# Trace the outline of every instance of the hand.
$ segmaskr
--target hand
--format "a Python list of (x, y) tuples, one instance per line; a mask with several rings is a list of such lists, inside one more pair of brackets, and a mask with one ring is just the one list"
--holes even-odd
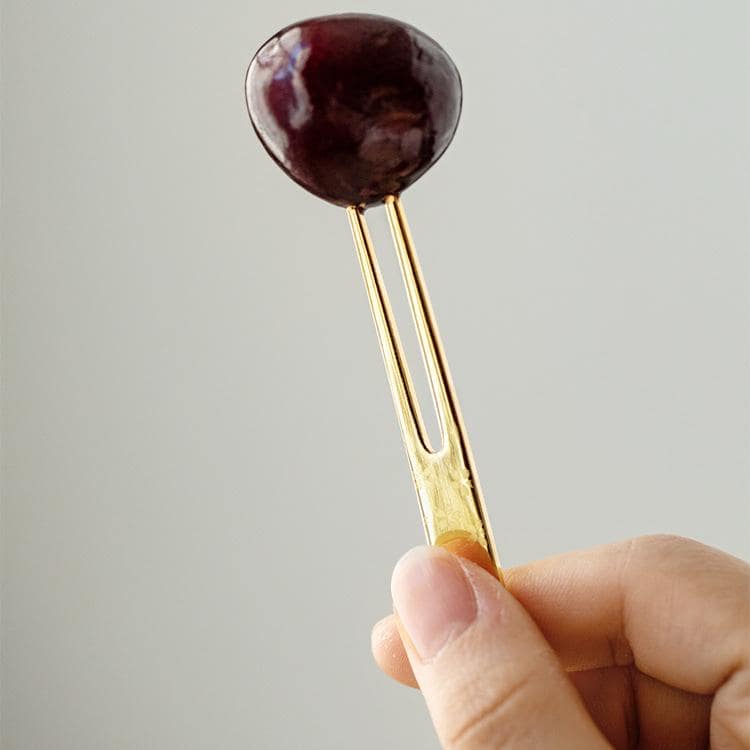
[(736, 558), (693, 541), (665, 536), (637, 538), (628, 542), (571, 553), (504, 571), (507, 589), (481, 568), (435, 547), (416, 548), (398, 562), (391, 581), (395, 614), (378, 623), (373, 630), (373, 653), (380, 668), (398, 681), (421, 688), (443, 747), (452, 749), (525, 748), (691, 748), (750, 748), (750, 567)]

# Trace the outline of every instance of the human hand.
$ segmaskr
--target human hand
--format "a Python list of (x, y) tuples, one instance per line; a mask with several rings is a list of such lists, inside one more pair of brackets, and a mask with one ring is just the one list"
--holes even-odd
[(679, 537), (656, 536), (570, 553), (504, 571), (507, 590), (483, 569), (436, 547), (412, 549), (398, 562), (391, 581), (395, 613), (373, 628), (373, 653), (380, 668), (396, 680), (421, 688), (443, 747), (455, 750), (520, 747), (587, 748), (707, 748), (719, 750), (750, 747), (750, 566), (735, 557)]

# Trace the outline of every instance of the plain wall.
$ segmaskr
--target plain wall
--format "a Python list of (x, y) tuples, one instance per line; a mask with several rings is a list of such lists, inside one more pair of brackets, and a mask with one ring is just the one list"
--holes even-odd
[[(2, 9), (3, 470), (2, 543), (2, 750), (264, 748), (432, 748), (437, 746), (419, 694), (387, 681), (370, 661), (369, 626), (390, 609), (389, 575), (397, 556), (422, 539), (416, 502), (344, 213), (297, 188), (267, 157), (250, 128), (243, 98), (244, 71), (254, 50), (278, 28), (307, 15), (365, 9), (404, 19), (436, 38), (456, 60), (465, 82), (464, 112), (458, 135), (442, 161), (404, 196), (453, 372), (502, 558), (508, 564), (650, 532), (686, 534), (739, 555), (750, 555), (748, 492), (750, 475), (750, 268), (750, 7), (747, 2), (395, 2), (367, 3), (5, 0)], [(382, 212), (371, 211), (378, 247), (403, 314)]]

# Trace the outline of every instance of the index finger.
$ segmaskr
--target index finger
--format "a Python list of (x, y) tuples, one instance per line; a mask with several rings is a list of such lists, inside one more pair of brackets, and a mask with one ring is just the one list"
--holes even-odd
[(634, 664), (644, 674), (693, 693), (712, 694), (750, 662), (750, 567), (737, 558), (690, 540), (668, 536), (640, 537), (623, 543), (560, 555), (504, 572), (508, 588), (533, 617), (568, 671)]

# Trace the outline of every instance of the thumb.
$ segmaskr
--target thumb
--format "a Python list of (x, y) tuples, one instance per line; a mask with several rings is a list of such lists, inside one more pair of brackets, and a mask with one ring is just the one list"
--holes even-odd
[(417, 547), (400, 559), (392, 577), (392, 592), (399, 628), (415, 675), (424, 696), (443, 747), (452, 750), (483, 750), (487, 748), (545, 747), (585, 749), (610, 747), (590, 718), (578, 694), (530, 616), (505, 588), (486, 571), (437, 547)]

